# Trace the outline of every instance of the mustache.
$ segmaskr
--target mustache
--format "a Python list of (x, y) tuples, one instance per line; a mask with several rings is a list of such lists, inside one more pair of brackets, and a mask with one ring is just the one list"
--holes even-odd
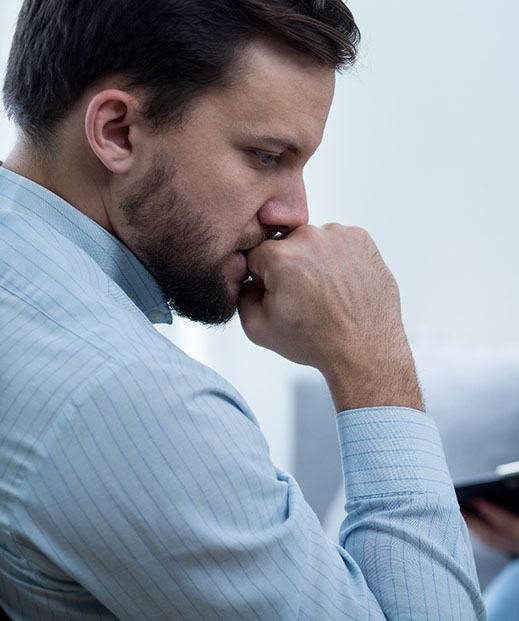
[(243, 239), (238, 247), (239, 252), (245, 253), (266, 241), (276, 239), (280, 239), (284, 236), (280, 232), (274, 231), (275, 232), (267, 233), (263, 234), (261, 237), (251, 236)]

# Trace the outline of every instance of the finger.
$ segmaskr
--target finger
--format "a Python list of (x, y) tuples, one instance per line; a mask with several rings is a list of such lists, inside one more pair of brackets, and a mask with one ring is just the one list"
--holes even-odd
[(250, 275), (253, 283), (256, 288), (261, 291), (265, 291), (265, 286), (263, 281), (260, 276), (253, 271), (249, 270)]
[(268, 276), (268, 271), (273, 261), (273, 252), (277, 245), (284, 242), (282, 240), (268, 240), (251, 249), (247, 254), (247, 266), (251, 275), (262, 282), (265, 288), (265, 282)]
[(466, 521), (470, 529), (481, 542), (488, 546), (501, 551), (508, 552), (510, 548), (509, 543), (506, 538), (496, 531), (492, 527), (482, 520), (473, 515), (467, 515)]
[(252, 279), (252, 281), (246, 282), (242, 285), (242, 289), (238, 298), (238, 313), (247, 315), (250, 313), (258, 313), (261, 307), (264, 294), (264, 289)]
[(499, 506), (482, 499), (475, 499), (474, 504), (478, 512), (489, 522), (498, 529), (507, 533), (511, 534), (519, 531), (519, 517), (515, 514), (510, 512)]
[(247, 336), (255, 343), (261, 342), (261, 337), (265, 322), (265, 313), (263, 307), (263, 298), (265, 294), (264, 290), (253, 282), (247, 282), (242, 287), (237, 306), (240, 319), (243, 328)]

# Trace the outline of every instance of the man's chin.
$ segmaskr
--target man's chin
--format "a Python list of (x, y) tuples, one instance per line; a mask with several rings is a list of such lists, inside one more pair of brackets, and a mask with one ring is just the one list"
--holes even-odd
[(221, 325), (230, 321), (236, 313), (238, 301), (243, 285), (240, 279), (242, 273), (229, 275), (225, 270), (215, 270), (211, 273), (197, 274), (192, 271), (189, 278), (184, 274), (188, 272), (187, 268), (181, 278), (172, 279), (170, 271), (163, 280), (156, 274), (157, 280), (169, 302), (171, 308), (176, 314), (189, 320), (207, 325)]
[(223, 325), (227, 323), (236, 315), (238, 300), (242, 287), (241, 283), (230, 283), (225, 286), (225, 290), (222, 288), (219, 293), (212, 296), (206, 296), (203, 300), (199, 298), (190, 302), (185, 299), (180, 302), (173, 300), (169, 301), (171, 306), (178, 315), (195, 322), (210, 326), (214, 326)]
[(214, 325), (222, 325), (228, 323), (236, 315), (238, 308), (238, 301), (243, 287), (243, 283), (237, 282), (228, 283), (227, 290), (227, 302), (220, 305), (220, 312), (217, 319), (211, 323)]
[(227, 298), (226, 303), (220, 303), (220, 313), (217, 319), (207, 323), (214, 325), (222, 325), (228, 323), (237, 314), (239, 298), (244, 288), (245, 281), (232, 281), (227, 283)]

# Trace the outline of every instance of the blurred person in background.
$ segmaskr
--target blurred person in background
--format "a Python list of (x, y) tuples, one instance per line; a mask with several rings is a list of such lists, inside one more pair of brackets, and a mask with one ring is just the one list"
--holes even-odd
[(465, 518), (470, 528), (479, 540), (485, 544), (501, 552), (512, 556), (513, 560), (500, 573), (485, 590), (484, 597), (489, 621), (515, 621), (519, 615), (519, 552), (519, 516), (495, 504), (482, 499), (472, 501), (479, 515), (466, 513)]
[[(333, 97), (336, 71), (354, 62), (359, 34), (351, 13), (340, 0), (108, 0), (26, 0), (19, 15), (4, 86), (5, 107), (20, 129), (19, 140), (0, 171), (0, 604), (13, 619), (394, 619), (484, 619), (467, 530), (459, 511), (436, 428), (425, 411), (402, 321), (398, 287), (367, 232), (335, 223), (318, 228), (309, 225), (302, 169), (320, 144)], [(327, 381), (336, 408), (349, 510), (336, 545), (328, 539), (294, 479), (274, 466), (254, 414), (236, 390), (211, 370), (192, 359), (157, 332), (152, 324), (172, 321), (172, 312), (209, 325), (226, 323), (237, 311), (249, 339), (294, 361), (318, 368)]]

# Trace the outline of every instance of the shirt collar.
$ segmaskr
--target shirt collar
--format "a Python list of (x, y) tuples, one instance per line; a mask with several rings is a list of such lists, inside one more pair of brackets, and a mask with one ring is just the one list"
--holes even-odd
[(171, 311), (157, 282), (135, 255), (121, 242), (93, 220), (52, 192), (36, 183), (3, 167), (0, 161), (0, 196), (9, 199), (15, 208), (27, 211), (43, 220), (89, 255), (99, 266), (126, 294), (148, 318), (153, 323), (172, 323)]

